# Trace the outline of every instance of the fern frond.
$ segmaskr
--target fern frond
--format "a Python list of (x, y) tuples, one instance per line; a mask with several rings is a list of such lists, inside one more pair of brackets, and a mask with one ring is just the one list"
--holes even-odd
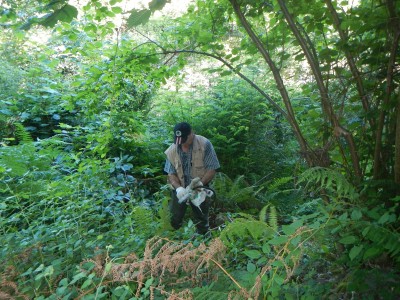
[(268, 209), (270, 205), (271, 204), (268, 204), (264, 206), (261, 210), (259, 214), (259, 220), (263, 222), (264, 220), (264, 223), (267, 219), (267, 215)]
[(159, 222), (158, 221), (159, 225), (158, 233), (160, 233), (160, 234), (165, 231), (171, 230), (173, 229), (171, 225), (170, 220), (171, 215), (169, 210), (168, 203), (170, 199), (167, 197), (165, 197), (162, 201), (161, 206), (158, 212)]
[(259, 220), (262, 222), (267, 222), (271, 228), (273, 228), (276, 232), (278, 229), (278, 216), (277, 211), (275, 206), (269, 203), (262, 208), (259, 214)]
[(281, 177), (276, 179), (270, 184), (268, 184), (268, 190), (272, 192), (272, 191), (276, 191), (283, 186), (290, 182), (293, 182), (293, 177)]
[(400, 261), (400, 235), (397, 231), (389, 230), (381, 226), (371, 225), (364, 228), (363, 234), (364, 236), (387, 251), (399, 264)]
[(228, 295), (226, 292), (223, 292), (214, 290), (214, 286), (215, 285), (211, 284), (210, 285), (202, 286), (200, 289), (199, 287), (192, 290), (194, 298), (197, 300), (214, 300), (227, 299)]
[(4, 167), (8, 172), (8, 176), (21, 176), (30, 170), (32, 165), (35, 158), (35, 148), (33, 143), (29, 144), (24, 144), (2, 148), (0, 148), (0, 166)]
[(275, 230), (265, 222), (257, 220), (251, 220), (243, 219), (239, 218), (234, 220), (233, 222), (228, 224), (226, 228), (221, 232), (220, 238), (224, 243), (229, 244), (233, 243), (237, 240), (242, 240), (244, 237), (249, 236), (255, 240), (270, 238), (275, 234)]
[[(180, 243), (156, 237), (147, 240), (142, 259), (138, 259), (136, 255), (131, 256), (123, 263), (116, 263), (111, 266), (110, 273), (112, 280), (110, 283), (123, 282), (138, 282), (137, 295), (139, 294), (147, 278), (157, 278), (153, 285), (164, 293), (170, 293), (165, 289), (169, 286), (175, 286), (178, 284), (182, 284), (186, 285), (190, 282), (191, 287), (200, 286), (205, 275), (209, 278), (214, 278), (216, 268), (216, 263), (220, 264), (224, 257), (226, 249), (222, 242), (218, 239), (213, 239), (207, 247), (204, 243), (196, 246), (190, 243)], [(102, 269), (98, 274), (103, 274), (105, 265), (103, 262)], [(179, 299), (174, 297), (170, 299)]]
[(238, 204), (249, 206), (258, 206), (259, 200), (255, 197), (259, 191), (257, 191), (255, 186), (249, 185), (245, 180), (244, 176), (238, 176), (235, 180), (231, 180), (228, 176), (222, 173), (217, 173), (217, 174), (213, 182), (212, 188), (216, 191), (217, 198), (225, 207), (236, 208), (238, 207)]
[(345, 198), (351, 200), (357, 199), (358, 195), (354, 186), (340, 173), (336, 171), (330, 169), (319, 167), (315, 167), (307, 170), (300, 175), (298, 183), (306, 183), (306, 187), (312, 185), (316, 186), (317, 191), (325, 190), (331, 193), (338, 198)]
[(145, 236), (149, 236), (149, 237), (153, 235), (153, 228), (150, 227), (153, 223), (153, 215), (152, 211), (144, 207), (140, 206), (135, 206), (132, 211), (131, 215), (130, 215), (134, 224), (135, 224), (137, 228), (140, 228), (140, 233), (144, 235)]
[(15, 131), (14, 134), (21, 144), (33, 142), (33, 139), (29, 133), (21, 123), (17, 122), (15, 124), (14, 122), (15, 129)]
[(270, 213), (268, 223), (276, 232), (278, 229), (278, 220), (277, 211), (275, 207), (275, 206), (272, 205), (270, 208)]

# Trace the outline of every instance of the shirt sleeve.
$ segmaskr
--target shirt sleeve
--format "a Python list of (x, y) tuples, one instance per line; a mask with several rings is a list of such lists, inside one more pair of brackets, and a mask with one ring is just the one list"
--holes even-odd
[(208, 170), (215, 170), (219, 168), (220, 166), (216, 153), (212, 144), (208, 139), (205, 145), (204, 164), (205, 169)]
[(164, 171), (169, 174), (176, 174), (177, 172), (173, 165), (171, 163), (167, 158), (165, 163), (164, 170)]

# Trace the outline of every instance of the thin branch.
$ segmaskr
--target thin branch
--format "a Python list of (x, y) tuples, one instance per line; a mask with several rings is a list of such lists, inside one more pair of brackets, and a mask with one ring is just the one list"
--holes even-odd
[[(355, 61), (349, 47), (345, 46), (344, 45), (343, 49), (351, 71), (353, 77), (356, 83), (357, 90), (361, 100), (365, 112), (367, 115), (370, 111), (370, 108), (367, 95), (366, 94), (362, 80), (361, 75), (355, 63)], [(342, 41), (346, 44), (348, 43), (348, 36), (346, 32), (341, 28), (341, 21), (337, 12), (333, 5), (331, 0), (324, 0), (332, 17), (335, 28), (337, 30)], [(374, 119), (368, 118), (369, 123), (371, 128), (375, 127), (374, 126)]]
[[(306, 57), (312, 71), (318, 87), (321, 99), (322, 110), (329, 119), (333, 128), (334, 137), (338, 140), (340, 136), (343, 136), (346, 140), (350, 149), (350, 154), (352, 159), (352, 163), (356, 180), (361, 182), (363, 175), (360, 167), (360, 163), (356, 145), (352, 134), (345, 128), (341, 125), (331, 103), (328, 90), (324, 83), (322, 74), (318, 60), (313, 56), (312, 47), (307, 46), (307, 38), (304, 38), (297, 27), (293, 17), (292, 16), (289, 11), (284, 0), (278, 0), (279, 5), (284, 16), (288, 24), (300, 45)], [(339, 140), (337, 144), (340, 144)]]
[[(176, 54), (185, 53), (192, 54), (196, 54), (213, 58), (221, 62), (229, 69), (251, 85), (255, 89), (266, 99), (272, 104), (274, 108), (275, 108), (287, 119), (287, 114), (274, 100), (257, 85), (245, 75), (238, 70), (232, 65), (228, 62), (219, 56), (211, 53), (201, 51), (193, 50), (166, 50), (161, 47), (160, 48), (164, 51), (160, 52), (155, 52), (141, 57), (147, 57), (157, 55)], [(154, 44), (158, 46), (157, 42)]]
[(209, 259), (218, 266), (232, 281), (237, 285), (240, 290), (243, 290), (242, 286), (231, 276), (233, 275), (231, 275), (226, 271), (224, 267), (215, 260), (213, 258)]
[[(381, 166), (383, 166), (385, 162), (381, 162), (382, 156), (382, 144), (383, 130), (387, 113), (387, 109), (384, 107), (388, 107), (392, 93), (394, 89), (393, 84), (393, 76), (396, 63), (396, 56), (399, 48), (400, 36), (400, 25), (399, 18), (395, 12), (395, 3), (391, 0), (387, 0), (386, 3), (389, 16), (390, 20), (389, 24), (392, 31), (392, 42), (389, 54), (389, 58), (387, 66), (386, 77), (386, 90), (384, 95), (383, 104), (381, 108), (376, 132), (375, 141), (374, 166), (373, 175), (375, 179), (379, 179), (383, 175), (384, 171)], [(400, 172), (400, 170), (398, 170), (394, 172)], [(396, 130), (400, 130), (398, 127)]]
[(291, 103), (290, 98), (286, 89), (279, 71), (268, 52), (265, 48), (262, 42), (256, 34), (252, 29), (246, 18), (240, 8), (240, 6), (237, 0), (230, 0), (233, 8), (242, 25), (251, 39), (266, 62), (270, 68), (274, 77), (276, 83), (287, 111), (287, 115), (286, 118), (291, 126), (293, 130), (301, 149), (303, 153), (306, 153), (305, 158), (308, 164), (312, 167), (315, 163), (315, 160), (307, 154), (310, 153), (311, 148), (308, 144), (303, 135), (297, 122)]

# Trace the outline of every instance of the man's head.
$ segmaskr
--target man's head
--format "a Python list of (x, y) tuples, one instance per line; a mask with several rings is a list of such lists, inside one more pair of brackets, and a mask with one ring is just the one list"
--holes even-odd
[(185, 143), (187, 140), (192, 131), (190, 124), (189, 124), (185, 122), (181, 122), (181, 123), (176, 124), (174, 128), (174, 143), (178, 145)]

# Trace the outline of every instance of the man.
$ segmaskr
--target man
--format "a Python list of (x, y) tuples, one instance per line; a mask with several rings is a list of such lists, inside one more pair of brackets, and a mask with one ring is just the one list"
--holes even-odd
[(190, 124), (183, 122), (175, 125), (174, 130), (174, 143), (165, 152), (167, 157), (164, 170), (168, 175), (168, 180), (175, 190), (172, 193), (172, 200), (170, 204), (171, 218), (171, 224), (174, 229), (179, 229), (182, 225), (188, 202), (192, 209), (198, 233), (203, 234), (207, 233), (209, 229), (209, 222), (208, 218), (210, 203), (209, 197), (197, 207), (190, 201), (185, 201), (188, 195), (186, 187), (191, 184), (193, 179), (200, 178), (200, 182), (196, 182), (196, 186), (207, 186), (215, 176), (216, 170), (220, 167), (218, 159), (211, 143), (207, 138), (193, 133)]

